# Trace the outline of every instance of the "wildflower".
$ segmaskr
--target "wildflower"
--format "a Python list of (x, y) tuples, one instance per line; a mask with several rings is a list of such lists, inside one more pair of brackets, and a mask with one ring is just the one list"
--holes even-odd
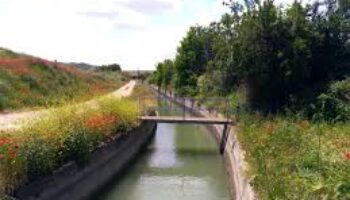
[(29, 66), (30, 64), (28, 59), (24, 58), (6, 58), (0, 60), (0, 67), (6, 70), (8, 70), (18, 75), (26, 75), (33, 74), (33, 72)]
[(109, 126), (115, 123), (116, 122), (116, 118), (114, 116), (110, 115), (96, 115), (98, 116), (94, 116), (88, 119), (85, 124), (90, 129), (95, 129), (102, 128), (106, 126)]
[(8, 138), (7, 138), (0, 138), (0, 146), (3, 146), (11, 142), (10, 141)]
[(17, 154), (17, 152), (13, 151), (9, 153), (11, 159), (12, 157), (12, 159), (16, 158)]
[(350, 161), (350, 152), (345, 152), (345, 156), (348, 161)]

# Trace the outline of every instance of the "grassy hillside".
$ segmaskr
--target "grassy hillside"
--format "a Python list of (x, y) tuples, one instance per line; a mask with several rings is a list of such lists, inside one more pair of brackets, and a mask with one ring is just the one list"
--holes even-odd
[(121, 75), (116, 73), (107, 77), (96, 73), (83, 71), (71, 66), (54, 62), (31, 56), (16, 53), (6, 49), (0, 48), (0, 111), (19, 109), (29, 107), (35, 107), (50, 106), (60, 104), (64, 102), (75, 100), (84, 100), (92, 97), (90, 96), (101, 94), (115, 89), (121, 85)]

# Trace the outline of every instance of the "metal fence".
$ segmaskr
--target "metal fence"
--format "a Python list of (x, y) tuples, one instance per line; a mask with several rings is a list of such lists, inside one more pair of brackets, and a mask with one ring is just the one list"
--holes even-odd
[[(229, 105), (229, 100), (226, 98), (203, 98), (181, 97), (175, 96), (170, 93), (159, 92), (158, 90), (158, 94), (156, 98), (156, 104), (152, 105), (148, 104), (149, 101), (155, 100), (155, 96), (145, 96), (139, 97), (139, 107), (141, 111), (152, 109), (156, 110), (162, 114), (162, 115), (166, 115), (168, 113), (165, 111), (171, 111), (172, 115), (176, 114), (184, 117), (192, 115), (194, 113), (203, 113), (218, 117), (229, 119), (229, 117), (233, 112)], [(169, 103), (162, 103), (166, 101)]]

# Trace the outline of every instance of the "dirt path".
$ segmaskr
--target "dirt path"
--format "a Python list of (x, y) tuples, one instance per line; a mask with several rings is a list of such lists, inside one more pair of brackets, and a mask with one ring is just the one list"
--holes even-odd
[[(16, 130), (20, 128), (22, 123), (24, 122), (41, 116), (48, 112), (48, 110), (40, 110), (38, 111), (34, 111), (15, 113), (4, 114), (0, 114), (0, 132), (4, 132), (12, 130)], [(131, 81), (112, 93), (108, 94), (109, 95), (116, 98), (120, 98), (129, 96), (132, 92), (137, 82), (133, 80)], [(94, 99), (89, 101), (82, 104), (89, 106), (95, 103)]]

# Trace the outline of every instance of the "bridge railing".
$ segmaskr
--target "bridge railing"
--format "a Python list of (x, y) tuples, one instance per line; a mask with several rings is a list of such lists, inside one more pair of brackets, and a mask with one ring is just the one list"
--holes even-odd
[[(148, 104), (149, 101), (156, 98), (153, 96), (147, 96), (139, 97), (139, 107), (141, 111), (144, 110), (154, 109), (162, 113), (162, 115), (166, 115), (168, 113), (165, 111), (172, 111), (170, 115), (174, 115), (174, 110), (176, 115), (180, 115), (186, 118), (189, 114), (198, 113), (203, 113), (212, 115), (229, 120), (229, 116), (234, 112), (230, 108), (229, 99), (217, 97), (218, 98), (201, 98), (183, 97), (179, 97), (175, 96), (170, 93), (159, 92), (156, 100), (159, 103), (153, 104)], [(166, 101), (169, 103), (162, 103)]]
[[(180, 97), (176, 96), (171, 93), (167, 92), (162, 92), (154, 88), (154, 90), (158, 93), (157, 97), (158, 103), (151, 105), (146, 103), (149, 99), (154, 100), (156, 96), (149, 96), (139, 97), (139, 106), (140, 110), (144, 110), (153, 109), (163, 113), (160, 114), (164, 117), (164, 111), (174, 111), (179, 114), (183, 116), (185, 122), (186, 114), (191, 114), (198, 113), (202, 115), (207, 117), (202, 118), (208, 118), (209, 115), (211, 119), (215, 115), (219, 118), (225, 118), (221, 136), (220, 145), (220, 153), (223, 154), (225, 150), (226, 144), (230, 130), (230, 127), (233, 121), (229, 119), (233, 110), (230, 109), (229, 98), (202, 98)], [(148, 117), (141, 114), (144, 120)], [(222, 120), (219, 122), (222, 124)], [(219, 123), (216, 120), (215, 123)]]

